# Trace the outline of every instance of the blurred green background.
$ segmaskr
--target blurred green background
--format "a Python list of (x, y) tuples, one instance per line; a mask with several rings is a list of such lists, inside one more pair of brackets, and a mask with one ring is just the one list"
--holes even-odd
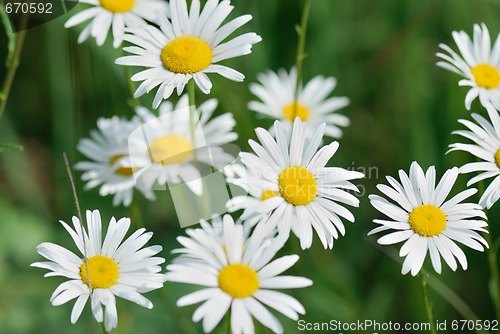
[[(303, 79), (308, 80), (317, 75), (334, 76), (339, 80), (334, 95), (350, 97), (352, 105), (342, 110), (353, 121), (340, 142), (342, 146), (330, 163), (348, 168), (371, 168), (369, 178), (358, 182), (362, 191), (360, 208), (354, 209), (356, 224), (346, 223), (347, 235), (336, 242), (332, 251), (322, 249), (319, 239), (314, 240), (312, 250), (300, 251), (301, 261), (288, 272), (314, 279), (313, 287), (290, 292), (305, 305), (307, 312), (303, 319), (313, 322), (327, 322), (332, 319), (344, 322), (371, 319), (381, 322), (426, 322), (418, 279), (402, 275), (396, 247), (378, 248), (375, 237), (365, 237), (374, 226), (372, 219), (379, 216), (368, 203), (367, 194), (376, 192), (375, 185), (416, 160), (425, 168), (435, 164), (440, 175), (448, 168), (466, 163), (471, 157), (465, 153), (445, 154), (448, 144), (459, 139), (449, 133), (460, 127), (457, 118), (470, 118), (464, 107), (465, 88), (457, 87), (459, 76), (435, 67), (438, 44), (444, 42), (456, 49), (451, 37), (452, 30), (465, 30), (470, 34), (474, 23), (485, 22), (494, 38), (500, 31), (500, 0), (314, 0), (312, 4)], [(82, 26), (67, 31), (62, 25), (74, 12), (28, 31), (20, 66), (4, 116), (0, 121), (0, 143), (21, 143), (25, 149), (22, 153), (0, 154), (0, 333), (92, 333), (92, 322), (88, 308), (74, 327), (69, 320), (72, 303), (57, 307), (50, 306), (49, 297), (62, 278), (43, 278), (44, 270), (28, 268), (30, 263), (41, 260), (34, 248), (41, 242), (52, 241), (77, 250), (57, 220), (69, 221), (75, 210), (62, 158), (66, 151), (72, 164), (83, 158), (75, 149), (77, 141), (95, 127), (97, 118), (115, 115), (131, 116), (124, 70), (113, 62), (123, 52), (112, 48), (110, 39), (99, 49), (91, 39), (79, 46), (76, 41)], [(242, 85), (211, 75), (214, 86), (211, 96), (220, 99), (219, 113), (232, 112), (237, 120), (238, 146), (248, 151), (247, 139), (255, 137), (253, 127), (268, 127), (272, 121), (259, 119), (245, 107), (252, 97), (247, 87), (261, 71), (291, 67), (295, 61), (296, 37), (294, 26), (299, 20), (302, 1), (296, 0), (234, 0), (235, 9), (231, 17), (249, 12), (255, 18), (240, 31), (255, 31), (263, 37), (263, 42), (255, 46), (252, 55), (224, 62), (244, 73), (248, 77)], [(487, 255), (466, 249), (470, 269), (454, 273), (447, 267), (431, 280), (430, 297), (434, 303), (435, 320), (463, 319), (457, 308), (467, 307), (456, 301), (457, 297), (465, 302), (480, 319), (494, 319), (494, 309), (489, 297)], [(166, 284), (161, 294), (153, 292), (147, 295), (156, 305), (152, 312), (127, 302), (118, 302), (120, 324), (117, 333), (200, 333), (202, 326), (189, 322), (195, 307), (175, 308), (175, 300), (195, 287), (179, 284)], [(139, 194), (136, 198), (146, 227), (155, 232), (152, 243), (163, 245), (167, 261), (173, 259), (170, 250), (179, 246), (174, 238), (184, 232), (178, 225), (169, 193), (161, 191), (156, 202), (147, 202)], [(131, 209), (111, 206), (111, 197), (101, 198), (96, 190), (84, 192), (78, 174), (76, 182), (82, 209), (100, 208), (105, 222), (111, 217), (132, 216)], [(0, 79), (5, 75), (6, 39), (2, 30), (0, 36)], [(295, 322), (278, 314), (287, 334), (299, 332)], [(497, 215), (499, 211), (496, 207), (490, 213), (493, 236), (498, 238)], [(281, 254), (294, 253), (299, 247), (295, 237)], [(467, 177), (461, 177), (454, 191), (463, 191)], [(149, 108), (152, 95), (141, 100)], [(473, 110), (484, 113), (476, 100)], [(198, 93), (198, 102), (210, 98)], [(81, 3), (74, 11), (86, 7)], [(225, 332), (222, 325), (216, 331)]]

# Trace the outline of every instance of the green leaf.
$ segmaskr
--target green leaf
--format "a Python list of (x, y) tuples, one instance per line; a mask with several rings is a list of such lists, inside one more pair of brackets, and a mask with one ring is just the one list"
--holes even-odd
[(20, 145), (14, 144), (0, 144), (0, 153), (13, 152), (22, 152), (24, 149), (24, 147)]
[(7, 36), (8, 40), (7, 46), (8, 50), (8, 54), (6, 60), (6, 65), (8, 68), (11, 61), (14, 53), (16, 40), (16, 36), (12, 29), (9, 18), (6, 11), (4, 4), (2, 0), (2, 5), (0, 5), (0, 18), (4, 26), (5, 32)]

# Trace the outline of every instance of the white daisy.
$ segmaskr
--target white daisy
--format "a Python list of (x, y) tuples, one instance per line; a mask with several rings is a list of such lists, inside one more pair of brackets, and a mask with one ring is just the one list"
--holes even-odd
[(332, 97), (327, 99), (328, 95), (332, 92), (336, 85), (336, 79), (332, 77), (326, 78), (322, 76), (317, 76), (304, 86), (299, 87), (297, 104), (294, 103), (297, 73), (294, 67), (289, 74), (283, 68), (277, 73), (270, 71), (265, 74), (260, 74), (258, 77), (260, 84), (254, 84), (250, 85), (250, 91), (263, 102), (253, 101), (248, 104), (249, 109), (270, 117), (281, 120), (287, 134), (290, 134), (295, 117), (300, 117), (300, 119), (308, 124), (308, 129), (313, 133), (321, 123), (326, 123), (325, 135), (335, 138), (340, 138), (342, 135), (341, 127), (349, 126), (349, 119), (345, 116), (334, 112), (350, 104), (348, 97)]
[(165, 276), (161, 272), (160, 266), (165, 260), (159, 257), (152, 257), (162, 250), (162, 246), (151, 246), (141, 249), (152, 237), (152, 232), (144, 233), (146, 229), (140, 229), (136, 231), (122, 243), (122, 241), (130, 226), (130, 218), (122, 218), (116, 222), (114, 216), (110, 221), (106, 235), (102, 243), (101, 217), (98, 210), (86, 211), (88, 234), (84, 230), (78, 217), (73, 217), (72, 221), (74, 229), (64, 222), (59, 221), (71, 236), (83, 258), (56, 244), (45, 242), (37, 246), (37, 252), (50, 261), (34, 263), (30, 266), (51, 270), (44, 277), (61, 276), (69, 279), (57, 287), (50, 300), (53, 306), (61, 305), (71, 300), (77, 298), (71, 313), (71, 321), (73, 325), (78, 320), (89, 297), (91, 301), (91, 309), (96, 321), (100, 323), (104, 322), (107, 332), (117, 327), (118, 321), (115, 296), (126, 299), (151, 310), (153, 304), (141, 294), (163, 287)]
[(211, 99), (201, 104), (197, 111), (201, 116), (194, 129), (195, 141), (192, 140), (189, 113), (188, 96), (183, 95), (173, 110), (173, 104), (167, 101), (161, 105), (159, 117), (143, 107), (137, 107), (136, 112), (144, 123), (139, 129), (133, 132), (129, 139), (130, 166), (142, 168), (135, 173), (136, 180), (147, 189), (151, 189), (156, 184), (160, 185), (186, 183), (195, 194), (201, 195), (203, 171), (194, 166), (196, 161), (220, 169), (235, 159), (231, 154), (225, 152), (221, 146), (235, 140), (238, 135), (232, 131), (235, 124), (232, 114), (226, 113), (211, 120), (210, 119), (218, 104), (217, 99)]
[(321, 124), (311, 136), (307, 136), (307, 124), (296, 118), (293, 127), (290, 140), (286, 135), (283, 126), (279, 121), (275, 121), (276, 140), (268, 132), (260, 127), (255, 130), (261, 144), (252, 140), (248, 141), (255, 153), (240, 153), (241, 159), (251, 173), (247, 179), (248, 189), (252, 196), (243, 201), (233, 201), (227, 204), (233, 205), (232, 210), (240, 208), (246, 209), (240, 218), (245, 220), (261, 216), (263, 223), (278, 227), (280, 232), (289, 233), (291, 229), (300, 240), (302, 249), (311, 247), (314, 229), (325, 248), (332, 248), (334, 239), (338, 238), (338, 231), (344, 236), (345, 229), (340, 216), (354, 223), (354, 217), (351, 212), (338, 203), (342, 203), (358, 207), (359, 200), (345, 190), (359, 191), (349, 180), (363, 178), (364, 174), (354, 171), (350, 171), (337, 167), (325, 167), (328, 161), (335, 153), (339, 146), (337, 141), (323, 147), (318, 151), (325, 129), (325, 123)]
[(150, 200), (155, 200), (154, 194), (150, 191), (137, 186), (133, 175), (135, 169), (125, 166), (130, 164), (128, 153), (128, 137), (134, 130), (140, 127), (140, 123), (135, 120), (129, 121), (115, 117), (108, 119), (102, 118), (98, 120), (97, 125), (98, 129), (92, 131), (89, 138), (80, 139), (78, 146), (79, 151), (92, 161), (81, 161), (75, 165), (75, 169), (83, 171), (82, 180), (88, 182), (85, 186), (85, 190), (100, 186), (99, 192), (100, 196), (114, 195), (113, 205), (118, 205), (122, 203), (127, 207), (132, 201), (134, 188), (138, 189), (144, 196)]
[(203, 319), (203, 331), (211, 332), (231, 307), (231, 330), (233, 334), (255, 333), (252, 317), (276, 333), (282, 333), (283, 329), (280, 323), (275, 317), (263, 304), (268, 306), (296, 321), (299, 314), (305, 314), (305, 309), (295, 298), (272, 289), (299, 288), (310, 286), (313, 282), (305, 277), (287, 276), (277, 276), (298, 262), (299, 255), (284, 256), (271, 262), (270, 261), (283, 246), (287, 236), (269, 239), (267, 232), (258, 227), (249, 239), (245, 239), (242, 225), (235, 224), (229, 214), (223, 217), (224, 247), (204, 229), (187, 230), (191, 238), (179, 236), (177, 240), (185, 247), (175, 251), (198, 260), (167, 265), (166, 281), (199, 285), (208, 287), (179, 298), (177, 305), (182, 307), (203, 302), (193, 314), (193, 321), (197, 322)]
[(406, 241), (400, 249), (399, 255), (405, 258), (402, 269), (402, 275), (411, 272), (414, 277), (421, 269), (428, 251), (433, 267), (437, 273), (441, 273), (441, 256), (454, 272), (457, 268), (456, 258), (465, 271), (467, 267), (467, 260), (463, 251), (454, 242), (459, 242), (475, 250), (482, 251), (488, 246), (487, 241), (475, 231), (487, 232), (483, 227), (487, 226), (486, 222), (475, 217), (487, 219), (480, 206), (474, 203), (460, 203), (464, 200), (476, 193), (477, 189), (469, 189), (459, 193), (445, 202), (458, 176), (458, 168), (454, 167), (446, 172), (436, 186), (436, 174), (435, 167), (431, 166), (425, 173), (417, 163), (413, 162), (408, 176), (403, 170), (398, 171), (401, 182), (387, 175), (390, 186), (380, 184), (376, 187), (393, 202), (377, 195), (369, 195), (372, 206), (390, 219), (388, 220), (375, 219), (374, 223), (382, 225), (370, 231), (368, 235), (390, 230), (397, 230), (378, 239), (378, 244), (387, 245)]
[(471, 131), (463, 130), (455, 131), (452, 133), (460, 135), (474, 142), (474, 144), (455, 143), (450, 145), (450, 151), (460, 150), (465, 151), (484, 161), (468, 163), (460, 168), (460, 173), (482, 172), (469, 180), (467, 186), (489, 178), (494, 178), (481, 197), (479, 204), (484, 208), (490, 209), (500, 198), (500, 118), (497, 111), (491, 105), (487, 108), (491, 123), (480, 115), (474, 113), (471, 115), (477, 124), (467, 120), (459, 120), (459, 122), (467, 127)]
[(459, 81), (459, 85), (471, 87), (465, 98), (465, 107), (469, 110), (474, 99), (478, 97), (482, 105), (486, 107), (491, 102), (498, 110), (500, 107), (500, 38), (497, 38), (492, 49), (490, 36), (487, 27), (483, 24), (480, 26), (475, 23), (473, 40), (472, 41), (465, 31), (454, 31), (452, 35), (461, 54), (461, 57), (449, 47), (443, 43), (438, 46), (449, 54), (439, 53), (435, 54), (445, 61), (439, 61), (437, 65), (458, 74), (466, 78)]
[(135, 93), (135, 97), (139, 97), (159, 86), (152, 107), (157, 108), (162, 99), (167, 99), (176, 88), (178, 96), (182, 93), (186, 84), (190, 79), (194, 79), (200, 90), (206, 94), (210, 92), (212, 84), (206, 73), (217, 73), (233, 81), (243, 81), (244, 75), (228, 67), (216, 64), (223, 60), (249, 54), (253, 45), (262, 39), (254, 33), (246, 33), (221, 44), (227, 37), (244, 24), (251, 20), (251, 15), (243, 15), (222, 26), (221, 25), (233, 8), (229, 1), (208, 0), (200, 14), (200, 0), (192, 0), (189, 14), (186, 0), (171, 0), (172, 17), (170, 21), (162, 16), (159, 23), (161, 30), (150, 26), (146, 28), (131, 28), (126, 30), (132, 35), (125, 35), (124, 39), (135, 45), (123, 49), (134, 55), (117, 58), (116, 63), (121, 65), (146, 67), (149, 68), (133, 76), (132, 81), (143, 81)]
[[(196, 229), (187, 229), (186, 234), (194, 239), (196, 239), (197, 232), (205, 235), (205, 237), (214, 240), (226, 251), (224, 229), (223, 216), (214, 214), (209, 222), (203, 219), (200, 219), (200, 228)], [(251, 239), (249, 238), (253, 225), (243, 224), (239, 219), (234, 223), (237, 225), (241, 225), (243, 229), (243, 238), (244, 242), (243, 249), (247, 247)], [(270, 228), (267, 224), (259, 227), (259, 232), (262, 236), (263, 239), (275, 239), (278, 230)], [(173, 263), (182, 263), (201, 260), (196, 256), (192, 256), (189, 254), (182, 254), (171, 262)], [(174, 250), (173, 253), (178, 253), (178, 250)]]
[(125, 27), (143, 27), (147, 25), (146, 21), (148, 21), (156, 23), (158, 14), (169, 15), (169, 6), (167, 0), (79, 0), (79, 2), (92, 5), (93, 7), (83, 10), (72, 17), (65, 23), (65, 27), (69, 28), (91, 19), (93, 20), (82, 30), (77, 42), (82, 43), (90, 36), (95, 37), (97, 45), (101, 46), (105, 41), (111, 27), (114, 40), (113, 45), (116, 48), (121, 45)]

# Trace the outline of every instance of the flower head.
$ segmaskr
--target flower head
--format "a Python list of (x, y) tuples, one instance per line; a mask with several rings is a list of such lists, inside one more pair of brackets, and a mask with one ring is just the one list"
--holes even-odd
[(90, 138), (84, 138), (79, 141), (78, 150), (92, 161), (80, 161), (75, 165), (75, 169), (83, 171), (82, 180), (87, 182), (84, 189), (91, 189), (100, 185), (99, 193), (101, 196), (114, 195), (113, 205), (118, 205), (122, 203), (127, 207), (132, 201), (134, 188), (139, 190), (145, 197), (151, 200), (155, 199), (154, 194), (150, 191), (138, 186), (134, 178), (134, 168), (130, 166), (128, 143), (128, 138), (133, 131), (140, 127), (140, 123), (135, 119), (129, 121), (115, 117), (108, 119), (102, 118), (98, 120), (97, 125), (98, 129), (91, 132)]
[(72, 221), (74, 229), (64, 222), (59, 221), (71, 236), (82, 256), (77, 255), (61, 246), (46, 241), (37, 247), (37, 252), (50, 261), (44, 262), (35, 262), (31, 266), (51, 270), (44, 277), (61, 276), (69, 279), (57, 287), (51, 298), (51, 303), (55, 306), (64, 304), (73, 299), (78, 298), (73, 307), (70, 320), (74, 324), (78, 320), (90, 295), (92, 312), (97, 322), (104, 322), (107, 332), (117, 327), (118, 320), (115, 297), (121, 297), (144, 307), (151, 309), (154, 305), (141, 294), (163, 287), (164, 277), (159, 266), (166, 260), (154, 256), (162, 250), (162, 246), (151, 246), (141, 249), (152, 237), (152, 232), (144, 233), (146, 229), (140, 229), (136, 231), (122, 243), (124, 237), (130, 226), (130, 218), (111, 219), (103, 243), (102, 238), (101, 216), (98, 210), (86, 211), (88, 234), (77, 217), (73, 217)]
[(276, 333), (282, 333), (283, 329), (280, 323), (263, 304), (272, 308), (294, 320), (298, 320), (298, 315), (306, 313), (303, 307), (295, 298), (273, 289), (294, 288), (303, 288), (311, 285), (312, 281), (306, 278), (293, 276), (279, 276), (286, 270), (295, 264), (299, 258), (298, 254), (286, 256), (271, 261), (286, 240), (286, 235), (275, 238), (269, 238), (269, 231), (261, 225), (257, 227), (249, 238), (245, 238), (243, 226), (235, 223), (229, 215), (224, 215), (223, 220), (223, 240), (217, 240), (208, 228), (188, 230), (189, 237), (177, 237), (184, 248), (174, 251), (192, 259), (168, 265), (166, 277), (168, 281), (199, 285), (207, 287), (178, 299), (177, 306), (184, 306), (203, 302), (193, 314), (193, 320), (197, 322), (203, 319), (203, 330), (210, 333), (217, 325), (225, 314), (231, 309), (231, 329), (234, 334), (254, 332), (253, 317)]
[(498, 109), (500, 109), (500, 38), (497, 38), (492, 48), (489, 32), (487, 28), (484, 24), (480, 25), (475, 24), (473, 40), (472, 41), (465, 31), (456, 32), (455, 30), (452, 34), (456, 44), (462, 56), (460, 56), (448, 46), (440, 43), (440, 47), (449, 54), (438, 52), (437, 56), (442, 59), (437, 65), (460, 75), (466, 79), (459, 80), (459, 85), (471, 87), (465, 98), (465, 107), (469, 110), (474, 99), (478, 97), (482, 105), (486, 107), (490, 102)]
[(469, 180), (467, 184), (469, 186), (473, 184), (489, 178), (494, 178), (482, 195), (480, 199), (479, 204), (484, 208), (490, 209), (496, 203), (500, 197), (500, 117), (497, 110), (492, 106), (488, 106), (487, 110), (491, 121), (489, 121), (482, 116), (474, 113), (470, 116), (476, 121), (476, 123), (466, 120), (459, 120), (460, 123), (467, 127), (470, 131), (464, 130), (453, 131), (453, 133), (461, 136), (474, 142), (473, 144), (455, 143), (450, 145), (450, 151), (454, 151), (459, 150), (468, 152), (482, 161), (469, 163), (460, 168), (461, 173), (481, 172)]
[(111, 27), (114, 40), (113, 45), (116, 48), (120, 46), (122, 42), (125, 27), (143, 27), (147, 25), (146, 21), (156, 22), (158, 13), (165, 15), (169, 14), (169, 6), (167, 1), (163, 0), (80, 0), (80, 2), (92, 5), (93, 7), (83, 10), (72, 17), (65, 23), (65, 27), (69, 28), (91, 19), (93, 20), (83, 29), (77, 41), (81, 43), (91, 36), (96, 39), (97, 45), (102, 45), (105, 41)]
[[(303, 87), (299, 87), (297, 103), (295, 105), (296, 73), (295, 67), (288, 74), (283, 68), (277, 73), (270, 71), (265, 74), (260, 74), (258, 77), (260, 84), (252, 84), (250, 87), (251, 92), (262, 101), (253, 101), (249, 103), (248, 108), (258, 113), (281, 121), (286, 133), (290, 135), (295, 116), (306, 122), (309, 131), (313, 132), (319, 127), (321, 123), (326, 123), (325, 135), (334, 138), (340, 138), (342, 135), (341, 127), (349, 126), (349, 119), (345, 116), (335, 112), (349, 104), (349, 99), (345, 97), (335, 97), (327, 98), (336, 86), (336, 79), (332, 77), (327, 78), (320, 76), (315, 77)], [(270, 130), (274, 133), (274, 128)]]
[(252, 196), (236, 197), (228, 202), (230, 210), (245, 209), (240, 219), (246, 220), (261, 217), (262, 223), (277, 227), (281, 233), (289, 233), (291, 229), (299, 239), (303, 249), (311, 247), (314, 229), (325, 248), (332, 248), (334, 239), (338, 238), (339, 232), (344, 236), (345, 230), (341, 217), (353, 222), (355, 216), (339, 203), (355, 206), (359, 205), (359, 200), (345, 190), (358, 191), (357, 187), (348, 181), (365, 177), (362, 173), (337, 167), (325, 167), (329, 160), (336, 152), (339, 146), (337, 141), (318, 149), (325, 130), (325, 124), (321, 124), (312, 135), (308, 133), (306, 124), (297, 117), (292, 128), (291, 138), (287, 139), (283, 126), (280, 121), (275, 122), (276, 139), (271, 136), (269, 132), (261, 128), (255, 130), (261, 144), (252, 140), (248, 141), (255, 153), (240, 153), (241, 159), (247, 169), (246, 187)]
[(372, 206), (390, 219), (388, 220), (375, 219), (374, 222), (380, 226), (370, 231), (368, 235), (385, 231), (396, 230), (378, 239), (378, 243), (384, 245), (394, 244), (405, 241), (398, 254), (405, 258), (402, 269), (402, 274), (410, 273), (414, 276), (419, 272), (428, 252), (435, 271), (441, 274), (441, 256), (454, 272), (457, 268), (456, 258), (464, 270), (467, 269), (467, 260), (463, 251), (454, 242), (459, 242), (475, 250), (482, 251), (488, 246), (487, 241), (475, 231), (487, 232), (484, 228), (488, 224), (483, 220), (486, 216), (479, 205), (472, 203), (460, 203), (477, 192), (477, 189), (469, 189), (459, 193), (447, 201), (446, 200), (458, 176), (458, 168), (453, 168), (447, 171), (436, 186), (436, 174), (435, 167), (431, 166), (425, 173), (417, 163), (413, 162), (408, 176), (403, 170), (399, 171), (400, 182), (388, 175), (387, 179), (390, 186), (380, 184), (376, 187), (392, 201), (377, 195), (369, 195)]
[(159, 23), (161, 30), (151, 26), (145, 28), (130, 28), (124, 39), (135, 45), (123, 49), (134, 55), (117, 58), (116, 63), (121, 65), (145, 67), (149, 68), (132, 76), (132, 81), (143, 81), (135, 93), (136, 98), (159, 86), (152, 107), (157, 108), (163, 99), (169, 98), (175, 89), (180, 96), (187, 82), (192, 78), (203, 93), (207, 94), (211, 91), (212, 84), (206, 73), (217, 73), (233, 81), (243, 81), (244, 75), (232, 69), (216, 63), (227, 59), (249, 54), (253, 45), (262, 39), (254, 33), (246, 33), (223, 43), (225, 39), (241, 26), (251, 20), (251, 15), (241, 16), (221, 26), (223, 22), (231, 12), (233, 8), (229, 1), (208, 0), (200, 13), (200, 0), (193, 0), (189, 12), (187, 7), (186, 0), (171, 0), (172, 15), (171, 20), (161, 16)]

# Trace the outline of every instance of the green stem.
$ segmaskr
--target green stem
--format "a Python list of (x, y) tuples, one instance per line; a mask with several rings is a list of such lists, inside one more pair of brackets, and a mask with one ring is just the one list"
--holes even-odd
[(489, 246), (488, 251), (487, 249), (489, 266), (490, 268), (491, 280), (493, 284), (493, 296), (495, 307), (497, 320), (500, 320), (500, 277), (497, 263), (497, 253), (493, 242), (490, 233), (485, 234), (485, 239)]
[[(488, 224), (488, 233), (485, 234), (485, 239), (488, 243), (489, 247), (487, 251), (488, 255), (488, 262), (491, 276), (490, 281), (492, 285), (494, 291), (491, 297), (493, 301), (495, 307), (496, 315), (496, 319), (500, 321), (500, 276), (498, 268), (497, 254), (497, 250), (494, 244), (490, 226)], [(484, 193), (485, 186), (482, 179), (478, 184), (478, 195), (480, 199)], [(485, 214), (488, 215), (487, 209), (484, 209)]]
[(227, 334), (232, 334), (231, 325), (231, 309), (230, 307), (227, 313)]
[(107, 334), (110, 333), (106, 330), (105, 326), (104, 321), (100, 323), (101, 325), (102, 330), (103, 334)]
[(303, 4), (302, 15), (300, 25), (296, 27), (298, 36), (299, 37), (296, 56), (296, 65), (295, 63), (296, 71), (296, 84), (295, 88), (294, 99), (293, 114), (292, 121), (296, 118), (297, 112), (300, 83), (302, 79), (302, 75), (303, 61), (306, 56), (304, 53), (307, 30), (310, 8), (311, 0), (304, 0)]
[(13, 54), (7, 67), (7, 72), (0, 93), (0, 120), (4, 112), (11, 89), (19, 64), (20, 60), (20, 56), (23, 48), (26, 35), (26, 29), (28, 22), (28, 15), (23, 15), (21, 19), (20, 28), (19, 32), (16, 34), (14, 50)]
[(192, 141), (193, 153), (195, 161), (197, 161), (196, 142), (195, 132), (196, 128), (196, 124), (195, 117), (196, 111), (195, 88), (195, 84), (194, 79), (190, 79), (187, 85), (189, 104), (189, 109), (190, 131), (191, 139)]
[[(196, 140), (196, 127), (199, 123), (199, 119), (195, 119), (195, 116), (200, 116), (196, 114), (195, 86), (194, 79), (191, 79), (187, 85), (189, 104), (189, 112), (190, 134), (192, 142), (194, 161), (195, 166), (201, 171), (203, 170), (199, 164), (197, 155)], [(210, 199), (205, 191), (206, 187), (205, 180), (202, 174), (202, 180), (201, 178), (202, 185), (201, 204), (201, 218), (206, 219), (210, 219), (211, 213), (211, 208)]]
[[(132, 80), (131, 81), (132, 74), (131, 70), (129, 66), (122, 66), (124, 69), (124, 73), (127, 89), (130, 97), (129, 104), (133, 107), (139, 106), (141, 104), (140, 103), (139, 99), (134, 96), (135, 92), (136, 89)], [(126, 55), (124, 51), (124, 55)]]
[(430, 325), (430, 331), (432, 334), (436, 334), (436, 330), (432, 312), (432, 306), (429, 301), (427, 290), (427, 281), (426, 276), (423, 270), (424, 269), (422, 269), (419, 274), (421, 281), (421, 285), (422, 291), (425, 307), (427, 318)]
[(144, 223), (141, 214), (140, 209), (135, 200), (133, 200), (131, 204), (131, 215), (133, 220), (132, 222), (136, 229), (144, 228)]

